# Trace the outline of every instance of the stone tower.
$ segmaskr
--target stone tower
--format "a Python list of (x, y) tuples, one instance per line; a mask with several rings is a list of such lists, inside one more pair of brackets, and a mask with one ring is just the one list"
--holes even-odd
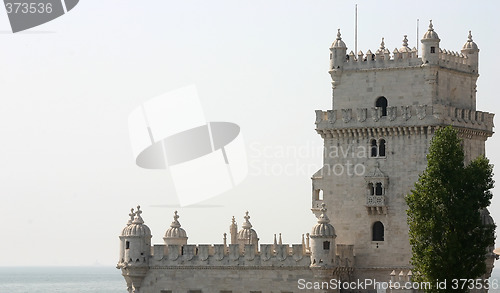
[(440, 40), (431, 22), (422, 39), (422, 57), (418, 56), (417, 49), (408, 47), (408, 39), (404, 36), (402, 47), (394, 50), (392, 56), (383, 41), (374, 55), (371, 51), (345, 54), (348, 50), (339, 33), (330, 50), (330, 73), (332, 80), (332, 109), (327, 111), (316, 111), (316, 129), (324, 141), (324, 167), (312, 176), (312, 210), (318, 216), (323, 203), (329, 207), (327, 215), (336, 229), (336, 244), (355, 245), (355, 279), (374, 278), (381, 281), (388, 281), (392, 271), (407, 273), (410, 269), (411, 248), (409, 243), (404, 196), (409, 193), (419, 175), (426, 167), (426, 154), (435, 129), (442, 126), (451, 125), (458, 129), (463, 141), (467, 161), (485, 153), (485, 140), (493, 134), (493, 114), (476, 111), (476, 83), (478, 76), (478, 48), (470, 34), (460, 53), (440, 49)]
[(144, 221), (141, 216), (140, 206), (137, 206), (137, 211), (131, 210), (130, 217), (126, 227), (122, 231), (120, 238), (120, 258), (117, 267), (122, 270), (122, 274), (126, 280), (128, 292), (131, 293), (141, 293), (140, 288), (143, 280), (149, 269), (149, 264), (151, 253), (151, 232), (148, 226), (144, 224)]

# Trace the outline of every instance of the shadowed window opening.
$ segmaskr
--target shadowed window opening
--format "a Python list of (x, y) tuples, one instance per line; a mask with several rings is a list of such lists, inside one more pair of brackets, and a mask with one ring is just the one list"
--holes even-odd
[(371, 148), (371, 157), (376, 157), (377, 155), (377, 141), (374, 139), (372, 139), (370, 144)]
[(384, 97), (379, 97), (376, 101), (375, 106), (378, 107), (382, 108), (382, 115), (380, 116), (387, 116), (387, 110), (388, 102), (386, 98)]
[(379, 156), (381, 157), (385, 157), (386, 149), (386, 141), (383, 139), (382, 138), (379, 142)]
[(379, 221), (378, 221), (373, 224), (372, 233), (372, 241), (384, 241), (384, 225)]

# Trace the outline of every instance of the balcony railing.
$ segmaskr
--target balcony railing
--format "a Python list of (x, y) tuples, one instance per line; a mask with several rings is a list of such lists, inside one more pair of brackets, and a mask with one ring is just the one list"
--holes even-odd
[(369, 214), (387, 214), (387, 204), (386, 197), (381, 195), (370, 195), (368, 196), (367, 197), (366, 204), (367, 210)]

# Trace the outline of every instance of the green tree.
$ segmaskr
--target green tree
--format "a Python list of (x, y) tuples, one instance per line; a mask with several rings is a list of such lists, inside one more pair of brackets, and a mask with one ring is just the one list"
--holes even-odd
[[(457, 283), (460, 288), (454, 289), (453, 279), (476, 279), (482, 276), (486, 271), (485, 263), (487, 248), (494, 245), (494, 233), (495, 225), (483, 225), (480, 214), (481, 210), (489, 206), (492, 195), (490, 190), (493, 186), (492, 172), (493, 168), (488, 159), (483, 156), (471, 161), (466, 167), (464, 161), (464, 153), (458, 131), (449, 126), (435, 131), (427, 157), (428, 165), (415, 184), (414, 189), (406, 196), (410, 243), (412, 247), (412, 265), (417, 273), (416, 280), (432, 282), (433, 288), (425, 292), (468, 292), (467, 285), (462, 289), (462, 282)], [(435, 286), (437, 280), (447, 282), (446, 290), (438, 290)]]

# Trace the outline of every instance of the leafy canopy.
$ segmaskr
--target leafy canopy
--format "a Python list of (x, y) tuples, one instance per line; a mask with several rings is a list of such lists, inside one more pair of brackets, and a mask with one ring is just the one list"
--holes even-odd
[[(487, 248), (494, 244), (494, 233), (495, 225), (483, 225), (481, 219), (481, 210), (489, 206), (492, 195), (490, 190), (493, 186), (493, 167), (484, 156), (479, 157), (468, 164), (464, 165), (464, 153), (458, 131), (449, 126), (435, 131), (427, 157), (428, 165), (415, 184), (414, 188), (406, 198), (409, 209), (407, 210), (410, 242), (412, 246), (412, 263), (415, 271), (420, 272), (416, 276), (417, 281), (429, 281), (434, 287), (427, 292), (467, 292), (467, 288), (456, 290), (452, 289), (452, 279), (475, 279), (483, 275), (486, 271), (485, 261)], [(446, 290), (436, 290), (435, 285), (437, 280), (447, 282)]]

